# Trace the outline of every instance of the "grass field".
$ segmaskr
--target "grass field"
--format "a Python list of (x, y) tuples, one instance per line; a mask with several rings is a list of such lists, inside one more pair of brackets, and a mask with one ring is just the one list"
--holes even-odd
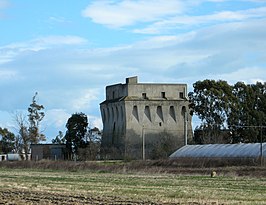
[(144, 174), (146, 173), (105, 173), (93, 171), (64, 171), (28, 169), (20, 169), (0, 168), (0, 204), (253, 204), (266, 204), (266, 179), (262, 177), (254, 178), (249, 177), (219, 176), (213, 178), (209, 176), (197, 175), (191, 175), (191, 176), (162, 173)]

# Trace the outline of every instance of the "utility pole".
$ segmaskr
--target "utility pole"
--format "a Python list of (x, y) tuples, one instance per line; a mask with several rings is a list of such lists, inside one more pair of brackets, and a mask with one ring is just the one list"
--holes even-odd
[(142, 131), (142, 157), (144, 161), (145, 159), (145, 135), (144, 126), (143, 124)]
[(187, 141), (188, 129), (187, 114), (187, 113), (185, 110), (184, 117), (185, 130), (184, 133), (184, 144), (187, 145)]
[(262, 126), (259, 128), (261, 128), (260, 131), (260, 164), (262, 167), (263, 163), (263, 149), (262, 136)]

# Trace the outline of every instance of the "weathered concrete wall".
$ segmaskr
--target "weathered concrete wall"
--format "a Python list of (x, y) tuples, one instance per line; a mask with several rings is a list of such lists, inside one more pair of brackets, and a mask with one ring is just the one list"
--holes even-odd
[(147, 99), (159, 99), (172, 100), (170, 99), (182, 100), (185, 98), (187, 86), (184, 84), (145, 84), (141, 83), (143, 84), (128, 84), (128, 96), (143, 98), (143, 94), (145, 93)]
[(120, 102), (116, 102), (106, 103), (101, 105), (101, 112), (103, 124), (103, 134), (109, 137), (104, 137), (103, 139), (103, 143), (115, 144), (118, 143), (118, 137), (121, 137), (121, 135), (125, 134), (125, 129), (126, 121), (124, 100)]
[[(184, 109), (188, 110), (187, 106), (187, 102), (183, 101), (140, 101), (134, 100), (136, 101), (126, 101), (126, 114), (127, 118), (126, 129), (126, 147), (138, 147), (142, 149), (143, 137), (145, 137), (145, 143), (147, 147), (151, 148), (146, 151), (149, 152), (155, 147), (160, 150), (159, 144), (165, 144), (165, 146), (170, 146), (173, 147), (172, 151), (184, 145), (185, 143), (185, 114)], [(187, 128), (188, 132), (187, 134), (188, 140), (192, 138), (191, 116), (188, 115), (187, 124)], [(146, 154), (148, 159), (150, 157), (155, 158), (147, 153)], [(167, 140), (169, 144), (166, 145), (166, 141), (163, 140)], [(161, 150), (163, 156), (164, 155), (163, 150)]]
[(106, 88), (106, 100), (112, 100), (120, 98), (128, 95), (127, 89), (127, 85), (123, 84), (118, 84), (114, 85), (108, 86)]

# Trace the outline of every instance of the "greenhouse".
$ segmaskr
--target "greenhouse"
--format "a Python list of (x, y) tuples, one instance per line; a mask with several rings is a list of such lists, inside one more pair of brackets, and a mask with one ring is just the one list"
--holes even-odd
[(195, 145), (187, 145), (182, 147), (169, 156), (171, 157), (169, 158), (258, 158), (262, 156), (265, 158), (266, 156), (266, 143), (241, 143), (237, 144), (217, 144)]

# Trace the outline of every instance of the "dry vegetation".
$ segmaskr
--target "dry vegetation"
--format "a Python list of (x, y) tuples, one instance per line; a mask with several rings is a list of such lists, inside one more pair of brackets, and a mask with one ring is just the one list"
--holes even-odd
[[(119, 161), (97, 162), (63, 162), (42, 161), (38, 162), (0, 162), (0, 204), (241, 204), (266, 204), (266, 177), (265, 179), (266, 167), (260, 167), (246, 166), (238, 167), (209, 167), (205, 168), (185, 167), (181, 167), (172, 161), (123, 162)], [(217, 173), (217, 177), (211, 177), (211, 173), (214, 169)]]

